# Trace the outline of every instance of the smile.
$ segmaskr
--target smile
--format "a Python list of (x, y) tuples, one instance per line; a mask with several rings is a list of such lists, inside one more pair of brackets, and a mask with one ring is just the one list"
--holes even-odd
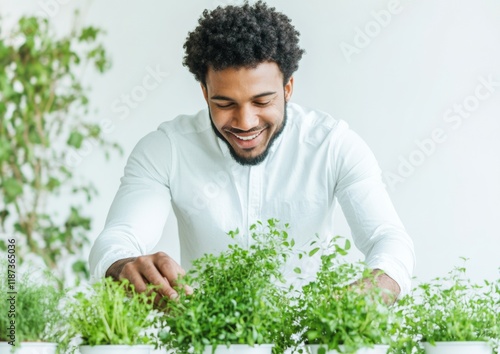
[(241, 136), (229, 131), (227, 131), (239, 139), (243, 141), (247, 141), (252, 140), (256, 138), (261, 134), (263, 130), (260, 131), (250, 136)]

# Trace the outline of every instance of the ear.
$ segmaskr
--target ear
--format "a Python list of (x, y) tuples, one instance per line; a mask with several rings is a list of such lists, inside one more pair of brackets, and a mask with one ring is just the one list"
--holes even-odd
[(293, 87), (294, 79), (292, 75), (286, 84), (285, 83), (284, 90), (284, 97), (286, 102), (290, 102), (289, 101), (291, 98), (293, 91)]
[(205, 85), (202, 83), (200, 83), (200, 84), (204, 98), (207, 104), (208, 104), (208, 93), (206, 85)]

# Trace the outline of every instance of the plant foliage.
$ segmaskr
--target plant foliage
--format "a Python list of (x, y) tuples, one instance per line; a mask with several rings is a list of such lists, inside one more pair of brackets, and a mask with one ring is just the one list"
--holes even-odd
[(445, 276), (437, 278), (429, 282), (420, 283), (412, 292), (400, 301), (399, 307), (405, 312), (402, 338), (405, 335), (407, 339), (405, 347), (406, 352), (410, 353), (414, 347), (418, 347), (418, 342), (428, 342), (432, 344), (439, 341), (487, 341), (494, 340), (500, 337), (500, 304), (498, 283), (486, 281), (478, 284), (472, 282), (466, 275), (466, 266), (456, 267)]
[[(51, 31), (48, 20), (38, 17), (22, 17), (13, 29), (6, 31), (4, 20), (0, 19), (0, 224), (0, 230), (19, 239), (17, 250), (18, 262), (24, 261), (30, 255), (37, 255), (51, 270), (60, 272), (60, 278), (64, 277), (61, 261), (71, 258), (73, 273), (87, 278), (88, 270), (81, 253), (84, 245), (88, 243), (87, 236), (91, 226), (91, 219), (80, 212), (83, 204), (90, 201), (97, 193), (91, 183), (76, 184), (74, 180), (74, 160), (88, 153), (89, 149), (102, 147), (106, 153), (117, 145), (106, 142), (100, 125), (89, 120), (89, 102), (86, 88), (82, 86), (82, 76), (86, 67), (93, 66), (100, 74), (107, 70), (110, 64), (103, 47), (99, 42), (102, 30), (92, 27), (74, 30), (67, 37), (59, 38)], [(57, 215), (52, 211), (61, 195), (72, 200), (66, 210)], [(5, 241), (0, 239), (0, 248), (6, 249)]]
[[(286, 323), (286, 317), (282, 315), (288, 311), (289, 303), (285, 288), (278, 285), (284, 281), (281, 274), (282, 266), (287, 259), (294, 242), (288, 238), (286, 230), (288, 225), (281, 229), (277, 220), (271, 219), (265, 224), (258, 222), (250, 227), (250, 234), (241, 237), (238, 230), (229, 232), (229, 237), (251, 244), (246, 247), (236, 244), (231, 244), (228, 250), (217, 255), (207, 254), (193, 262), (193, 266), (177, 289), (179, 293), (178, 301), (168, 301), (165, 319), (166, 330), (159, 336), (166, 346), (184, 353), (192, 349), (196, 353), (202, 353), (206, 346), (211, 345), (214, 351), (218, 345), (243, 344), (253, 345), (274, 343), (277, 353), (287, 345), (290, 323)], [(194, 285), (196, 291), (191, 295), (186, 295), (182, 284)]]
[[(3, 281), (0, 284), (0, 292), (2, 296), (0, 303), (0, 341), (10, 342), (12, 339), (9, 335), (13, 326), (14, 328), (16, 346), (21, 342), (58, 342), (60, 333), (59, 330), (66, 320), (61, 312), (60, 303), (65, 293), (53, 282), (49, 276), (39, 276), (39, 282), (33, 281), (33, 273), (31, 273), (29, 278), (27, 273), (16, 281), (14, 288), (10, 286), (14, 284)], [(2, 275), (6, 277), (5, 269), (2, 268)], [(15, 321), (14, 326), (10, 321)]]
[[(334, 350), (344, 353), (353, 353), (361, 348), (384, 344), (390, 344), (392, 336), (398, 328), (399, 321), (397, 316), (384, 301), (383, 290), (376, 286), (373, 273), (361, 263), (353, 264), (341, 259), (347, 254), (350, 247), (350, 241), (346, 239), (344, 245), (340, 245), (341, 237), (336, 237), (331, 242), (326, 251), (321, 256), (321, 266), (316, 279), (303, 287), (297, 301), (296, 316), (296, 331), (301, 333), (301, 342), (308, 344), (318, 344), (325, 347), (319, 350)], [(319, 248), (315, 247), (308, 253), (311, 255), (317, 252)], [(311, 246), (316, 246), (314, 241)]]
[(79, 336), (82, 340), (82, 345), (120, 345), (153, 344), (155, 340), (148, 331), (154, 328), (157, 318), (153, 302), (156, 294), (151, 287), (148, 292), (137, 293), (127, 280), (118, 282), (108, 277), (94, 284), (89, 292), (80, 292), (75, 295), (73, 300), (67, 304), (70, 332), (70, 337)]

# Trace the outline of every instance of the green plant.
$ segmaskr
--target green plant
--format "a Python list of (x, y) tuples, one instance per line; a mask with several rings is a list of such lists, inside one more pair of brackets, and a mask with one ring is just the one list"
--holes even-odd
[(418, 342), (428, 342), (432, 344), (436, 342), (463, 341), (488, 341), (497, 339), (500, 335), (499, 328), (499, 310), (498, 289), (497, 285), (488, 281), (478, 284), (473, 283), (466, 275), (466, 266), (456, 267), (444, 277), (436, 278), (429, 282), (420, 283), (411, 293), (401, 300), (399, 306), (404, 314), (404, 322), (401, 337), (407, 339), (403, 341), (402, 352), (412, 353), (413, 347), (418, 347)]
[(158, 317), (154, 309), (154, 299), (156, 295), (153, 288), (149, 288), (147, 292), (138, 293), (130, 283), (126, 280), (118, 282), (108, 277), (94, 284), (89, 292), (78, 292), (67, 305), (69, 330), (69, 339), (76, 336), (80, 337), (82, 341), (81, 345), (121, 345), (152, 344), (156, 341), (150, 332), (154, 327)]
[[(90, 218), (82, 214), (82, 205), (97, 195), (93, 184), (83, 182), (79, 185), (75, 182), (72, 159), (79, 156), (80, 151), (101, 147), (107, 153), (118, 145), (106, 142), (100, 125), (89, 119), (88, 89), (82, 86), (82, 77), (86, 66), (91, 65), (101, 74), (111, 66), (104, 49), (98, 41), (102, 31), (93, 27), (86, 27), (78, 31), (74, 30), (67, 36), (60, 38), (51, 31), (48, 20), (36, 17), (22, 17), (13, 29), (6, 31), (4, 20), (0, 20), (0, 197), (3, 202), (0, 206), (0, 230), (18, 239), (16, 252), (18, 262), (22, 262), (29, 255), (36, 255), (53, 271), (59, 271), (58, 277), (63, 279), (65, 267), (61, 267), (62, 261), (72, 262), (72, 270), (79, 276), (88, 277), (88, 270), (82, 255), (83, 246), (89, 242), (87, 236), (91, 226)], [(54, 212), (62, 196), (70, 201), (60, 216)], [(0, 248), (6, 249), (5, 240), (0, 240)]]
[[(33, 273), (31, 273), (29, 278), (27, 273), (19, 278), (16, 283), (3, 281), (0, 284), (0, 292), (2, 296), (0, 303), (0, 341), (4, 341), (17, 346), (21, 342), (58, 342), (61, 327), (66, 320), (60, 310), (60, 303), (65, 293), (57, 287), (51, 280), (54, 280), (49, 276), (38, 276), (39, 282), (33, 281)], [(2, 267), (2, 274), (6, 280), (7, 279), (5, 267)]]
[[(274, 351), (279, 352), (291, 342), (288, 335), (290, 325), (283, 314), (289, 312), (288, 290), (278, 285), (283, 283), (281, 268), (288, 257), (294, 242), (288, 239), (287, 224), (282, 229), (276, 219), (270, 219), (265, 226), (261, 221), (251, 226), (249, 238), (242, 237), (245, 243), (251, 243), (247, 248), (236, 244), (230, 245), (228, 250), (217, 255), (207, 254), (193, 262), (193, 267), (183, 279), (177, 288), (180, 297), (175, 301), (168, 301), (166, 308), (165, 325), (168, 329), (159, 335), (166, 346), (184, 353), (192, 349), (196, 353), (202, 353), (206, 346), (212, 345), (214, 353), (217, 346), (236, 344), (256, 345), (261, 344), (275, 344)], [(194, 285), (195, 290), (192, 295), (187, 295), (183, 289), (184, 284)], [(239, 230), (229, 232), (229, 236), (236, 240), (239, 236)]]
[[(296, 308), (296, 331), (301, 334), (300, 341), (306, 344), (315, 344), (324, 345), (322, 351), (333, 350), (344, 353), (353, 353), (364, 347), (371, 347), (378, 344), (390, 344), (392, 336), (398, 327), (399, 321), (397, 316), (383, 300), (383, 291), (375, 286), (375, 277), (372, 271), (361, 263), (352, 264), (342, 260), (342, 256), (347, 255), (350, 245), (349, 240), (345, 240), (344, 246), (339, 245), (340, 237), (336, 237), (331, 242), (327, 250), (321, 257), (321, 266), (315, 280), (303, 286), (302, 293), (298, 296)], [(310, 257), (321, 249), (317, 246), (309, 252)]]

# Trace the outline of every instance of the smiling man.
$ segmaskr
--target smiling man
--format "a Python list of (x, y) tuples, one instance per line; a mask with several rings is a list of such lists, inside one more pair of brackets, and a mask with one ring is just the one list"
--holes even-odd
[[(130, 155), (121, 184), (110, 210), (105, 227), (93, 246), (90, 257), (91, 270), (94, 277), (110, 276), (129, 279), (140, 291), (149, 283), (160, 285), (160, 293), (171, 298), (177, 296), (172, 286), (193, 260), (208, 252), (218, 252), (227, 247), (231, 240), (226, 233), (237, 228), (247, 230), (255, 221), (275, 218), (291, 224), (289, 233), (299, 247), (307, 247), (316, 233), (325, 241), (333, 236), (333, 213), (338, 201), (349, 223), (356, 246), (365, 254), (367, 265), (377, 272), (377, 286), (388, 289), (395, 297), (409, 291), (414, 262), (413, 245), (394, 209), (382, 182), (378, 165), (371, 151), (344, 121), (335, 119), (323, 112), (305, 108), (290, 102), (294, 84), (293, 75), (303, 54), (298, 45), (298, 33), (285, 15), (258, 1), (255, 5), (229, 6), (204, 12), (197, 28), (189, 34), (184, 47), (186, 51), (184, 63), (199, 82), (208, 107), (194, 115), (183, 115), (165, 123), (141, 140)], [(160, 238), (171, 204), (178, 221), (182, 266), (168, 256), (168, 251), (150, 254)]]
[(229, 68), (218, 71), (209, 68), (207, 72), (206, 84), (202, 86), (202, 90), (209, 107), (209, 114), (215, 134), (226, 143), (233, 158), (242, 165), (256, 165), (264, 161), (268, 154), (270, 148), (283, 131), (286, 123), (286, 104), (291, 97), (293, 85), (293, 78), (290, 78), (283, 88), (283, 75), (275, 62), (264, 62), (259, 64), (254, 68)]

